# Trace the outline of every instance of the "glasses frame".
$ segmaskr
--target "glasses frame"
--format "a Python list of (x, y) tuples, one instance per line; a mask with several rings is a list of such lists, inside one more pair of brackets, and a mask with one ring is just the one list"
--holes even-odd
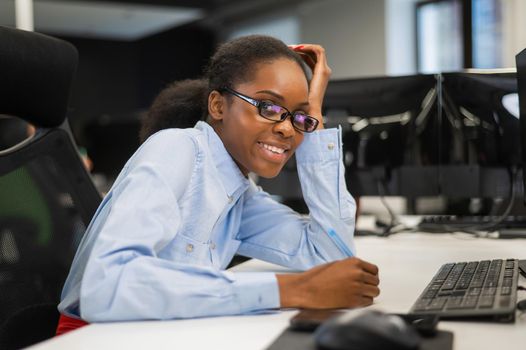
[(240, 93), (230, 88), (225, 86), (225, 87), (221, 88), (220, 92), (223, 91), (227, 92), (233, 95), (254, 106), (258, 109), (258, 114), (262, 117), (268, 120), (272, 121), (276, 123), (280, 123), (286, 120), (290, 115), (290, 122), (294, 129), (301, 132), (310, 133), (314, 132), (317, 128), (319, 124), (319, 120), (309, 115), (303, 114), (312, 121), (314, 126), (313, 130), (309, 131), (297, 128), (294, 124), (294, 115), (296, 114), (291, 113), (288, 109), (278, 104), (273, 104), (278, 106), (286, 111), (286, 113), (282, 113), (279, 120), (270, 119), (261, 114), (261, 106), (264, 101), (256, 99), (250, 97)]

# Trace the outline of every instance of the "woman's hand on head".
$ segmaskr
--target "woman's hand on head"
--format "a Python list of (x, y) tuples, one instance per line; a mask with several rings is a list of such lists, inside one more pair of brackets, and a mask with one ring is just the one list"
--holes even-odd
[(312, 77), (309, 88), (309, 101), (310, 109), (309, 113), (320, 120), (319, 129), (323, 129), (322, 112), (322, 105), (328, 83), (332, 72), (330, 67), (328, 65), (325, 50), (322, 46), (313, 44), (302, 44), (298, 45), (290, 45), (289, 47), (301, 56), (312, 71)]

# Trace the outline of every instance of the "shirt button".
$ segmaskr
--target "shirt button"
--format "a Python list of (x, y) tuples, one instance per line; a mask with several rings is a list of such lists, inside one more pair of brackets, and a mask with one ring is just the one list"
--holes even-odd
[(228, 202), (231, 203), (233, 202), (233, 196), (228, 196)]
[(216, 244), (213, 242), (210, 243), (210, 247), (213, 251), (216, 247)]
[(193, 252), (194, 247), (193, 244), (187, 244), (186, 247), (186, 251), (189, 253)]
[(335, 144), (333, 143), (329, 143), (327, 147), (329, 150), (333, 150), (335, 146)]

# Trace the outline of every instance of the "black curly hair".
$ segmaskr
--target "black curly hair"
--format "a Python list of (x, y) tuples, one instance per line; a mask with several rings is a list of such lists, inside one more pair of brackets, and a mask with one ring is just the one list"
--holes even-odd
[(142, 142), (157, 131), (168, 128), (184, 128), (193, 127), (197, 121), (206, 119), (208, 113), (207, 106), (207, 101), (209, 93), (215, 90), (219, 90), (225, 86), (231, 87), (251, 80), (254, 73), (254, 68), (257, 64), (271, 62), (277, 59), (286, 58), (298, 63), (308, 79), (307, 69), (301, 57), (280, 40), (269, 36), (259, 35), (251, 35), (238, 38), (220, 45), (210, 60), (202, 79), (176, 81), (168, 85), (155, 99), (146, 116), (141, 122), (140, 138)]

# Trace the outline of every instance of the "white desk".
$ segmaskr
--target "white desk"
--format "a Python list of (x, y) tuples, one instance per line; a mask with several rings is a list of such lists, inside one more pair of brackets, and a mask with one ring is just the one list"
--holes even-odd
[[(266, 349), (288, 325), (288, 321), (297, 311), (283, 311), (272, 314), (249, 316), (222, 317), (187, 320), (100, 324), (90, 325), (60, 337), (49, 340), (31, 348), (36, 350), (111, 349), (241, 349)], [(472, 238), (467, 235), (440, 235), (407, 233), (395, 235), (388, 238), (360, 237), (356, 239), (359, 256), (378, 265), (380, 269), (381, 293), (372, 307), (389, 312), (407, 312), (416, 299), (441, 265), (447, 262), (501, 258), (526, 258), (526, 240), (503, 240)], [(452, 322), (441, 321), (439, 328), (453, 331), (455, 335), (454, 350), (475, 349), (526, 349), (526, 313), (518, 316), (515, 324)], [(253, 260), (235, 267), (239, 271), (286, 271), (276, 266)], [(526, 298), (526, 292), (519, 291), (519, 300)], [(520, 277), (520, 285), (526, 285), (525, 279)]]

